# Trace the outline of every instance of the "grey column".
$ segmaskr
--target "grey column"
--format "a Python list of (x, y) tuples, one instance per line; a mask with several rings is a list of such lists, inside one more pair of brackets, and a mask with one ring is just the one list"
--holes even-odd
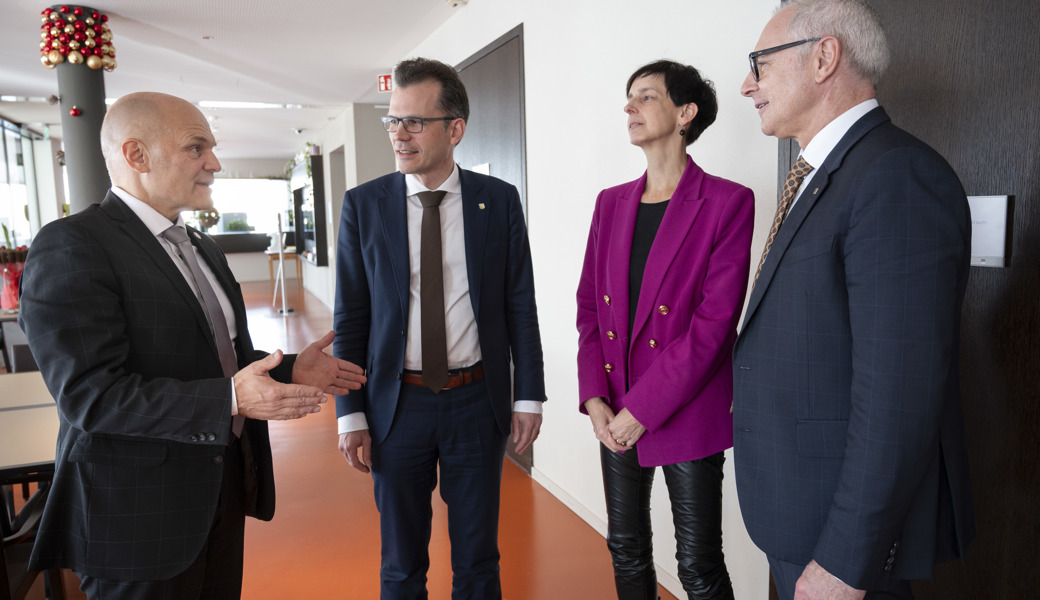
[[(85, 64), (71, 64), (66, 60), (56, 66), (60, 100), (62, 133), (70, 198), (70, 213), (76, 213), (90, 205), (101, 201), (111, 185), (101, 150), (100, 131), (106, 108), (103, 69), (91, 69)], [(78, 108), (80, 113), (77, 117), (70, 114), (72, 107)], [(88, 14), (96, 9), (83, 6), (84, 11)]]

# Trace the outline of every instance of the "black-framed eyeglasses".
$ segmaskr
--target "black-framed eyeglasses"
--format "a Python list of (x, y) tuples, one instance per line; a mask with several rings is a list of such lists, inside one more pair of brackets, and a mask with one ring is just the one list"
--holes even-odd
[(822, 38), (809, 38), (801, 40), (749, 53), (749, 60), (752, 74), (756, 82), (759, 81), (760, 75), (758, 61), (758, 57), (801, 45), (807, 43), (813, 43), (818, 41)]
[(425, 122), (438, 121), (452, 121), (458, 117), (442, 117), (432, 118), (410, 117), (402, 117), (384, 116), (380, 118), (384, 129), (388, 132), (394, 132), (398, 131), (399, 125), (403, 124), (405, 131), (411, 133), (420, 133), (423, 131)]

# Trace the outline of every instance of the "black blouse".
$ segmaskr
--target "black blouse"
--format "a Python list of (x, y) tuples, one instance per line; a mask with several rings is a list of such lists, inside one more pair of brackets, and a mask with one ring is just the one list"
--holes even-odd
[(630, 258), (629, 281), (629, 309), (628, 332), (631, 340), (636, 311), (647, 260), (654, 240), (661, 224), (669, 202), (669, 200), (658, 203), (640, 203), (638, 210), (633, 237)]

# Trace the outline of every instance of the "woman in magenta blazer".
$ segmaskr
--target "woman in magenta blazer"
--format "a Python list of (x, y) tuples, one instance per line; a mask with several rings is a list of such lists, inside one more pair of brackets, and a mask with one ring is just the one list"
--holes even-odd
[(643, 149), (648, 169), (640, 179), (602, 191), (597, 200), (577, 294), (579, 342), (578, 363), (580, 409), (590, 416), (600, 447), (608, 516), (608, 547), (612, 555), (618, 596), (620, 600), (658, 598), (652, 555), (650, 497), (655, 467), (663, 466), (676, 532), (679, 577), (690, 598), (733, 598), (733, 592), (723, 556), (721, 529), (723, 452), (732, 446), (732, 381), (731, 352), (747, 285), (754, 202), (751, 189), (706, 173), (686, 153), (686, 148), (716, 119), (717, 105), (713, 85), (693, 67), (662, 60), (640, 68), (629, 78), (626, 110), (631, 143)]

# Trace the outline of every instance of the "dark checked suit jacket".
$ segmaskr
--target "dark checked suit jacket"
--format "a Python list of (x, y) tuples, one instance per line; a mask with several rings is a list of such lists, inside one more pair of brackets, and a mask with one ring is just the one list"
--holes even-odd
[[(182, 572), (197, 556), (213, 523), (223, 472), (222, 459), (231, 434), (231, 383), (223, 375), (215, 343), (200, 303), (166, 250), (132, 211), (111, 191), (102, 203), (43, 227), (32, 243), (22, 278), (20, 322), (49, 389), (57, 403), (60, 420), (55, 476), (31, 560), (31, 568), (66, 567), (93, 577), (120, 580), (163, 580)], [(274, 511), (273, 470), (266, 422), (247, 420), (242, 440), (247, 466), (247, 514), (269, 521)], [(190, 228), (189, 233), (233, 305), (237, 324), (236, 348), (240, 367), (265, 356), (252, 348), (241, 291), (219, 247), (208, 237)], [(294, 357), (289, 356), (272, 374), (278, 380), (289, 381)]]
[(770, 556), (804, 565), (813, 559), (844, 582), (861, 589), (880, 588), (891, 579), (929, 578), (935, 562), (963, 555), (974, 532), (957, 368), (960, 312), (969, 270), (970, 220), (965, 194), (955, 173), (932, 148), (891, 124), (884, 110), (877, 107), (852, 126), (803, 191), (777, 235), (752, 294), (734, 351), (734, 407), (736, 479), (742, 514), (753, 541)]
[[(334, 355), (367, 368), (368, 382), (359, 390), (336, 398), (337, 417), (364, 410), (374, 441), (384, 441), (394, 421), (403, 370), (410, 295), (410, 276), (405, 175), (395, 172), (364, 184), (345, 193), (337, 251), (337, 283)], [(461, 169), (462, 195), (467, 274), (489, 397), (501, 434), (509, 433), (513, 400), (545, 401), (541, 342), (537, 318), (531, 254), (521, 204), (516, 187), (495, 178)]]

